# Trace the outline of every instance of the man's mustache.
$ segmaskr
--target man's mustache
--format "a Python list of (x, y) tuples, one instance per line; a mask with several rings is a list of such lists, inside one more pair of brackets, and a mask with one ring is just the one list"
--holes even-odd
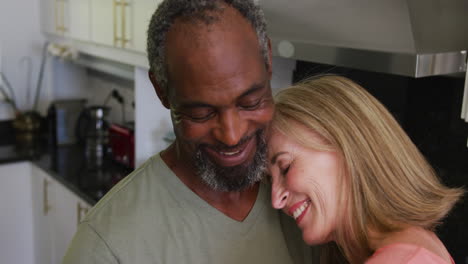
[(220, 142), (219, 144), (213, 145), (207, 144), (203, 144), (199, 145), (200, 149), (206, 148), (209, 148), (219, 152), (229, 152), (237, 149), (242, 145), (253, 138), (254, 137), (258, 136), (259, 137), (263, 134), (265, 129), (263, 128), (259, 129), (250, 135), (248, 135), (242, 138), (236, 145), (230, 146), (227, 145)]

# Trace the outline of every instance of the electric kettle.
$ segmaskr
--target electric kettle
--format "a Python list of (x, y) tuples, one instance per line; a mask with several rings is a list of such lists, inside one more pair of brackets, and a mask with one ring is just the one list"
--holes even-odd
[(88, 168), (101, 168), (106, 154), (108, 150), (109, 136), (109, 123), (107, 119), (111, 108), (104, 106), (91, 106), (84, 109), (81, 113), (78, 119), (76, 135), (77, 133), (77, 138), (80, 143), (84, 143), (86, 159)]

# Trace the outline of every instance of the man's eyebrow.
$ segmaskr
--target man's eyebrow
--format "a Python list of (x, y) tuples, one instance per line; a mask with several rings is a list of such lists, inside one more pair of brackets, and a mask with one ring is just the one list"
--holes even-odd
[(211, 105), (206, 103), (200, 102), (189, 102), (187, 103), (183, 103), (179, 106), (182, 108), (193, 108), (214, 107)]
[(276, 163), (278, 157), (283, 154), (284, 154), (288, 153), (286, 152), (282, 151), (284, 152), (279, 152), (274, 155), (273, 156), (270, 161), (272, 166), (273, 165)]
[[(209, 108), (214, 106), (207, 103), (194, 101), (195, 102), (189, 102), (180, 104), (180, 107), (183, 108), (201, 108), (205, 107)], [(261, 83), (255, 83), (246, 91), (236, 98), (239, 99), (246, 96), (247, 96), (256, 92), (257, 92), (265, 87), (265, 85)]]
[(254, 83), (250, 88), (239, 96), (238, 99), (249, 95), (254, 93), (264, 88), (265, 86), (265, 84), (259, 83)]

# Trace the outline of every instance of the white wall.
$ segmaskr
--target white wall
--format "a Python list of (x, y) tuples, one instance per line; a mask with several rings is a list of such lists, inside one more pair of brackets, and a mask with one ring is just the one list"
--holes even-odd
[[(21, 110), (28, 110), (32, 108), (39, 69), (40, 65), (42, 49), (45, 40), (40, 31), (39, 8), (39, 0), (2, 0), (0, 6), (0, 25), (1, 69), (9, 80), (15, 91), (18, 105)], [(47, 101), (51, 94), (47, 84), (47, 74), (42, 91), (40, 109), (44, 112), (47, 105)], [(13, 117), (11, 108), (3, 102), (0, 102), (0, 120), (8, 119)]]
[(124, 99), (124, 107), (122, 110), (122, 106), (116, 99), (110, 99), (106, 105), (111, 108), (109, 116), (109, 121), (121, 124), (123, 123), (123, 117), (125, 118), (125, 122), (130, 122), (135, 120), (134, 110), (131, 103), (135, 101), (134, 90), (134, 82), (103, 74), (96, 72), (89, 72), (88, 77), (88, 87), (85, 88), (92, 97), (88, 99), (88, 105), (102, 105), (114, 88)]
[(166, 134), (172, 130), (172, 123), (170, 117), (169, 110), (163, 107), (159, 100), (149, 79), (148, 74), (148, 69), (142, 68), (135, 68), (135, 101), (136, 105), (135, 120), (135, 166), (139, 166), (148, 158), (166, 148), (168, 144), (163, 139)]
[(273, 57), (273, 68), (271, 86), (274, 93), (281, 89), (285, 88), (292, 84), (293, 72), (295, 69), (296, 64), (296, 60), (286, 58), (278, 57)]

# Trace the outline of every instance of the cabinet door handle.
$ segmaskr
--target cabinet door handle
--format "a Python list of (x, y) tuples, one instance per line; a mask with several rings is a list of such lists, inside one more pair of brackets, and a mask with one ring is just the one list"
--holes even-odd
[(68, 30), (67, 29), (65, 26), (65, 0), (61, 0), (61, 5), (62, 3), (61, 8), (62, 6), (61, 12), (61, 16), (62, 20), (61, 27), (62, 32), (64, 33)]
[(67, 31), (67, 29), (65, 26), (65, 21), (64, 23), (65, 18), (63, 17), (65, 17), (64, 12), (65, 14), (65, 1), (63, 0), (56, 0), (54, 1), (55, 13), (55, 24), (56, 32), (59, 33), (59, 32), (63, 33)]
[(80, 202), (77, 202), (77, 225), (79, 225), (83, 219), (82, 218), (82, 214), (83, 212), (85, 216), (88, 212), (88, 208), (85, 206), (81, 206)]
[(113, 29), (114, 41), (114, 46), (117, 46), (118, 41), (119, 41), (122, 39), (117, 36), (117, 7), (120, 6), (120, 2), (117, 2), (117, 0), (114, 0), (113, 3), (113, 25), (114, 31)]
[(56, 0), (54, 1), (55, 17), (55, 24), (56, 32), (59, 32), (60, 31), (59, 18), (58, 1), (60, 0)]
[(48, 195), (48, 188), (49, 182), (48, 180), (44, 178), (43, 181), (43, 214), (46, 216), (51, 208), (49, 204)]
[(122, 32), (122, 47), (125, 48), (126, 43), (127, 43), (131, 40), (126, 38), (126, 7), (129, 6), (129, 3), (124, 0), (122, 0), (121, 5), (121, 12), (122, 18), (121, 22)]

